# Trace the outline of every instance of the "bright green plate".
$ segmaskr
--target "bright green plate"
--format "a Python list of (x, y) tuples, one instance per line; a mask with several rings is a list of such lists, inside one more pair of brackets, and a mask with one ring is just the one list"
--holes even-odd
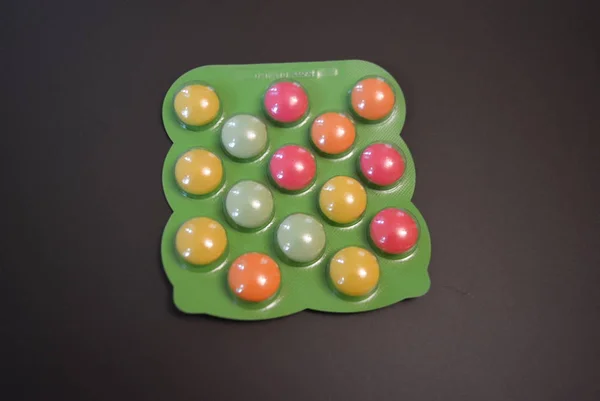
[[(193, 69), (176, 80), (166, 94), (162, 114), (165, 128), (173, 144), (165, 159), (162, 179), (165, 196), (173, 211), (163, 233), (161, 251), (164, 270), (173, 287), (173, 300), (178, 309), (189, 314), (206, 314), (235, 320), (256, 320), (276, 318), (308, 309), (327, 312), (352, 313), (378, 309), (406, 299), (424, 295), (430, 287), (428, 272), (431, 250), (430, 235), (425, 221), (411, 200), (415, 187), (415, 166), (409, 150), (400, 135), (405, 120), (406, 106), (401, 88), (390, 74), (375, 64), (358, 60), (343, 61), (245, 65), (214, 65)], [(349, 227), (334, 226), (320, 215), (318, 201), (319, 191), (326, 180), (338, 175), (346, 175), (365, 183), (358, 173), (358, 159), (364, 147), (376, 142), (388, 142), (399, 148), (405, 158), (406, 168), (404, 175), (394, 187), (382, 190), (365, 185), (368, 199), (366, 212), (357, 223)], [(348, 155), (338, 159), (326, 158), (316, 153), (309, 136), (310, 127), (316, 116), (327, 111), (338, 111), (351, 115), (349, 92), (360, 79), (375, 75), (386, 80), (396, 92), (396, 104), (391, 116), (379, 123), (367, 123), (355, 118), (357, 136), (354, 146)], [(274, 239), (278, 225), (287, 216), (294, 213), (306, 213), (321, 219), (328, 239), (323, 257), (308, 267), (291, 266), (279, 256)], [(280, 265), (281, 285), (277, 294), (267, 301), (257, 304), (239, 301), (227, 286), (227, 274), (232, 261), (246, 252), (261, 252), (269, 255)], [(331, 258), (338, 250), (350, 246), (358, 246), (376, 253), (380, 267), (380, 279), (376, 290), (365, 298), (351, 299), (337, 293), (329, 282), (328, 265)], [(225, 217), (223, 205), (228, 189), (241, 180), (255, 180), (263, 183), (273, 192), (275, 208), (274, 219), (267, 227), (257, 232), (242, 232), (230, 225)], [(180, 258), (174, 245), (177, 230), (189, 218), (205, 216), (221, 222), (227, 233), (228, 246), (222, 258), (207, 266), (191, 266)], [(397, 260), (376, 251), (368, 240), (368, 224), (376, 213), (387, 207), (406, 209), (416, 220), (420, 229), (417, 245), (411, 253)], [(203, 147), (221, 158), (225, 177), (223, 186), (212, 195), (201, 198), (186, 197), (178, 186), (174, 176), (174, 169), (177, 158), (189, 149)], [(273, 185), (268, 176), (268, 164), (271, 155), (284, 144), (297, 144), (313, 151), (317, 161), (317, 179), (310, 189), (300, 194), (284, 193)], [(257, 160), (247, 163), (232, 160), (221, 148), (220, 131), (227, 118), (241, 113), (254, 115), (267, 124), (269, 141), (268, 152)], [(187, 130), (180, 122), (173, 108), (174, 95), (189, 82), (203, 82), (213, 88), (220, 98), (221, 116), (206, 129)], [(309, 115), (300, 123), (288, 128), (275, 124), (267, 118), (262, 108), (263, 96), (269, 85), (278, 80), (292, 80), (301, 84), (307, 91), (310, 103)]]

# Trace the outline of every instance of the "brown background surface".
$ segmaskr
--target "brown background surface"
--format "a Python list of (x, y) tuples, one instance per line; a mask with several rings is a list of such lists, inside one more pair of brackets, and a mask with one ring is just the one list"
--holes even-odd
[[(600, 78), (598, 7), (591, 1), (413, 1), (344, 3), (183, 1), (14, 1), (1, 5), (2, 169), (3, 238), (0, 244), (1, 323), (0, 398), (10, 400), (407, 400), (600, 400), (600, 372), (599, 211), (598, 119)], [(409, 113), (403, 135), (415, 158), (418, 178), (414, 201), (428, 222), (433, 238), (432, 287), (427, 296), (367, 314), (341, 316), (306, 312), (275, 321), (242, 324), (205, 317), (182, 316), (170, 303), (171, 290), (159, 262), (159, 239), (170, 212), (161, 189), (161, 167), (170, 143), (161, 125), (160, 106), (168, 86), (184, 71), (207, 64), (334, 60), (350, 58), (370, 60), (391, 71), (405, 91)]]

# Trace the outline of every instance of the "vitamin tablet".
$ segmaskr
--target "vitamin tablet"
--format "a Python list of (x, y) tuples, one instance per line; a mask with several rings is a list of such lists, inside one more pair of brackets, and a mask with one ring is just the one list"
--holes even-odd
[(297, 213), (289, 216), (283, 220), (277, 231), (276, 240), (278, 246), (286, 257), (295, 262), (304, 263), (311, 262), (317, 259), (322, 253), (325, 246), (326, 238), (323, 225), (312, 216), (305, 214)]
[(403, 158), (399, 151), (390, 144), (379, 143), (368, 146), (361, 155), (360, 160), (360, 167), (362, 175), (370, 182), (379, 186), (390, 186), (397, 182), (403, 176), (405, 169), (405, 163)]
[(214, 154), (204, 149), (193, 149), (180, 156), (175, 167), (175, 176), (177, 183), (182, 190), (191, 195), (205, 195), (211, 193), (219, 187), (223, 179), (223, 167), (220, 159)]
[(257, 181), (246, 180), (237, 183), (231, 188), (226, 197), (225, 206), (226, 212), (233, 222), (244, 228), (258, 228), (264, 226), (272, 218), (274, 206), (273, 197), (270, 190), (265, 186)]
[(189, 85), (180, 90), (175, 96), (174, 103), (174, 109), (180, 121), (187, 126), (194, 127), (198, 127), (206, 125), (215, 120), (219, 113), (220, 107), (220, 101), (215, 91), (211, 88), (207, 86), (198, 84)]
[(274, 121), (285, 124), (293, 123), (301, 119), (307, 112), (309, 107), (309, 103), (307, 93), (301, 85), (295, 82), (287, 81), (280, 81), (271, 85), (266, 92), (264, 98), (264, 107), (267, 114)]
[(380, 78), (367, 78), (358, 82), (351, 91), (351, 105), (354, 112), (359, 116), (367, 120), (376, 121), (387, 117), (393, 109), (395, 102), (395, 95), (389, 84), (384, 80)]
[(294, 145), (286, 145), (277, 150), (272, 157), (269, 164), (269, 168), (270, 174), (274, 182), (282, 189), (290, 191), (297, 191), (305, 188), (314, 180), (316, 172), (316, 163), (315, 158), (310, 151), (300, 146)]
[(311, 127), (311, 139), (315, 147), (325, 154), (332, 155), (336, 155), (341, 154), (349, 150), (356, 138), (356, 131), (353, 122), (344, 114), (332, 112), (328, 112), (320, 115), (316, 118)]
[(227, 153), (232, 156), (239, 159), (252, 159), (262, 154), (265, 150), (267, 146), (267, 127), (261, 120), (251, 115), (236, 115), (227, 120), (224, 125), (221, 132), (221, 138), (222, 144)]
[(279, 268), (277, 264), (272, 258), (265, 254), (253, 252), (254, 253), (247, 253), (237, 258), (232, 264), (228, 272), (228, 284), (230, 289), (235, 296), (242, 300), (250, 302), (261, 302), (270, 298), (278, 291), (281, 280), (281, 276)]
[(335, 288), (341, 293), (345, 295), (358, 297), (367, 295), (375, 289), (378, 283), (380, 275), (379, 266), (377, 259), (372, 253), (362, 248), (356, 247), (348, 247), (341, 250), (334, 255), (329, 266), (329, 273), (330, 279)]
[(225, 250), (227, 245), (227, 236), (225, 231), (221, 224), (214, 220), (204, 217), (198, 217), (189, 220), (182, 225), (177, 232), (175, 240), (176, 249), (180, 257), (190, 264), (197, 265), (207, 265), (215, 261), (221, 257)]
[(419, 231), (418, 226), (414, 218), (407, 212), (403, 210), (395, 208), (388, 208), (382, 210), (375, 215), (370, 224), (370, 236), (373, 244), (383, 252), (394, 255), (399, 255), (409, 251), (416, 245), (419, 235)]
[(365, 210), (367, 203), (367, 195), (363, 186), (356, 180), (350, 177), (344, 176), (335, 176), (324, 184), (320, 192), (319, 201), (320, 209), (326, 217), (335, 223), (344, 224), (352, 223), (361, 217)]

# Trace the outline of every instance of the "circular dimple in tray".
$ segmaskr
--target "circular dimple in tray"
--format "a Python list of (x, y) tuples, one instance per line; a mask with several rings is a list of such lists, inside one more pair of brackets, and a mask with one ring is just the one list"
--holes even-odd
[[(179, 269), (208, 277), (204, 289), (212, 285), (211, 291), (227, 292), (229, 306), (221, 305), (221, 311), (207, 313), (237, 318), (260, 318), (260, 315), (244, 315), (234, 309), (264, 312), (265, 318), (271, 316), (268, 311), (281, 308), (275, 315), (282, 315), (306, 308), (335, 311), (340, 302), (359, 305), (367, 304), (379, 296), (380, 289), (390, 287), (388, 280), (395, 280), (389, 272), (389, 264), (408, 259), (418, 251), (419, 231), (423, 226), (410, 202), (395, 208), (395, 198), (402, 194), (407, 175), (414, 175), (414, 168), (401, 139), (377, 134), (389, 129), (400, 116), (396, 93), (384, 77), (365, 74), (344, 90), (338, 93), (344, 102), (322, 102), (315, 108), (312, 97), (319, 96), (318, 89), (290, 80), (275, 80), (269, 83), (261, 97), (255, 93), (255, 101), (262, 102), (260, 110), (228, 109), (229, 102), (236, 104), (236, 92), (225, 90), (221, 96), (218, 84), (205, 79), (206, 85), (219, 101), (218, 114), (211, 110), (211, 117), (196, 118), (211, 127), (206, 131), (183, 120), (175, 102), (171, 113), (176, 116), (181, 129), (191, 136), (175, 143), (179, 153), (174, 170), (165, 169), (165, 192), (175, 212), (174, 219), (179, 231), (171, 243)], [(208, 282), (214, 276), (227, 277), (227, 285)], [(337, 298), (332, 307), (325, 301), (318, 303), (324, 296)], [(203, 226), (198, 224), (199, 217), (212, 219)], [(188, 255), (209, 255), (200, 260)], [(356, 306), (356, 311), (377, 306)], [(354, 311), (345, 307), (338, 307), (338, 311)], [(195, 223), (193, 233), (189, 233), (190, 223)], [(173, 282), (180, 273), (170, 274)], [(215, 225), (225, 232), (225, 240)], [(296, 306), (282, 308), (291, 302)], [(222, 122), (213, 123), (220, 115)]]

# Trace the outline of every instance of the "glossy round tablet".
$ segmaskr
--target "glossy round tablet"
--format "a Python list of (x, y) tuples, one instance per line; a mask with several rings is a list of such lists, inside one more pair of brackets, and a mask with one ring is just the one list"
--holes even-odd
[(184, 154), (177, 160), (175, 168), (175, 176), (178, 186), (187, 193), (193, 195), (205, 195), (214, 191), (220, 186), (223, 178), (223, 169), (221, 161), (216, 155), (204, 149), (192, 149)]
[(207, 265), (219, 259), (225, 250), (227, 245), (227, 237), (224, 228), (217, 221), (204, 217), (197, 217), (189, 220), (182, 225), (177, 232), (175, 242), (176, 248), (179, 255), (186, 261), (194, 265)]
[(337, 290), (341, 293), (348, 296), (365, 296), (372, 292), (376, 287), (378, 283), (380, 275), (379, 265), (376, 257), (370, 252), (362, 248), (356, 247), (348, 247), (341, 250), (335, 254), (330, 262), (329, 269), (329, 273), (331, 281)]
[(237, 183), (231, 188), (226, 197), (225, 206), (226, 212), (233, 222), (244, 228), (258, 228), (263, 226), (270, 220), (273, 213), (274, 206), (273, 199), (271, 192), (267, 187), (260, 183), (255, 181), (245, 180)]
[(315, 177), (316, 171), (316, 162), (314, 157), (310, 151), (300, 146), (294, 145), (287, 145), (278, 149), (273, 155), (270, 161), (269, 166), (270, 174), (273, 180), (280, 188), (290, 191), (297, 191), (305, 188), (312, 182)]
[(264, 301), (270, 298), (278, 291), (281, 280), (281, 276), (279, 268), (276, 262), (266, 254), (252, 252), (254, 253), (247, 253), (237, 258), (232, 264), (228, 273), (228, 284), (233, 294), (244, 301), (253, 302), (259, 302)]
[(382, 210), (376, 214), (370, 224), (370, 236), (373, 244), (383, 252), (394, 255), (398, 255), (406, 252), (410, 250), (416, 245), (419, 235), (419, 231), (418, 226), (414, 218), (407, 212), (403, 210), (395, 208), (388, 208)]
[(393, 109), (395, 102), (395, 95), (390, 85), (384, 79), (372, 77), (364, 79), (358, 82), (351, 91), (351, 105), (355, 113), (366, 120), (375, 121), (382, 119), (388, 116)]
[(393, 146), (389, 144), (378, 143), (368, 146), (361, 155), (360, 160), (360, 167), (362, 175), (370, 182), (379, 186), (388, 186), (397, 182), (403, 176), (405, 169), (405, 163), (403, 158), (399, 151)]
[(222, 128), (221, 137), (222, 144), (227, 153), (232, 156), (239, 159), (252, 159), (262, 154), (265, 150), (267, 146), (267, 127), (261, 120), (251, 115), (236, 115), (227, 120)]
[(271, 119), (277, 122), (286, 124), (295, 122), (301, 119), (307, 112), (309, 107), (309, 103), (307, 94), (303, 87), (296, 82), (286, 81), (280, 81), (271, 85), (266, 92), (264, 98), (264, 107), (266, 112)]
[(367, 195), (363, 186), (353, 178), (345, 176), (335, 176), (324, 184), (320, 192), (319, 201), (320, 208), (324, 215), (332, 221), (341, 224), (347, 224), (356, 221), (364, 213), (367, 202)]
[(277, 231), (276, 240), (279, 247), (285, 256), (294, 262), (305, 263), (316, 260), (324, 250), (326, 239), (325, 232), (322, 224), (312, 216), (300, 213), (293, 214), (284, 219)]
[(322, 152), (331, 155), (337, 155), (345, 152), (350, 149), (354, 142), (356, 137), (356, 132), (354, 124), (348, 117), (343, 114), (334, 112), (328, 112), (317, 117), (313, 123), (311, 129), (311, 139), (316, 148)]
[(220, 101), (215, 91), (211, 88), (207, 86), (198, 84), (189, 85), (180, 90), (175, 96), (174, 103), (174, 109), (180, 121), (188, 126), (194, 127), (198, 127), (206, 125), (213, 121), (218, 116), (220, 108)]

